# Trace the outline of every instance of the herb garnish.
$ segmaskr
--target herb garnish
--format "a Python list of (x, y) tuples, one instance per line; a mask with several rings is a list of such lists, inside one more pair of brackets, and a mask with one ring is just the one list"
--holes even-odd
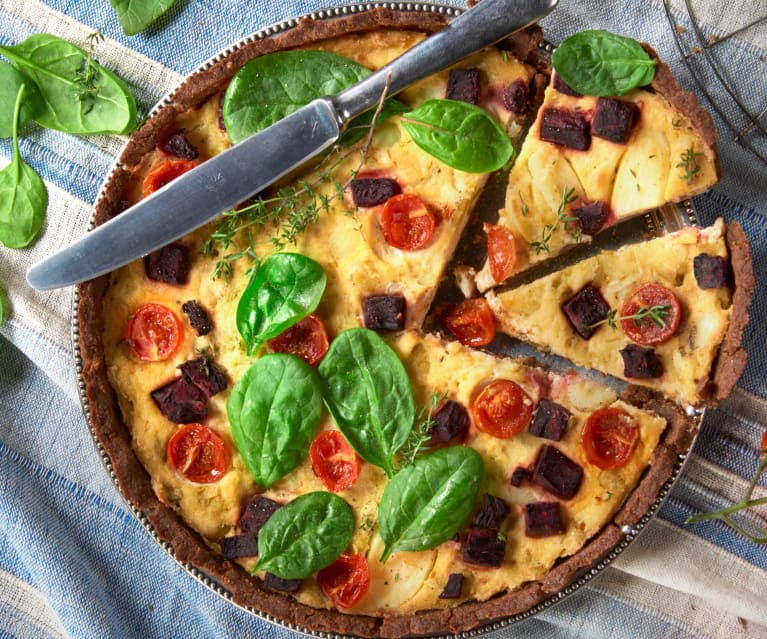
[(416, 417), (414, 426), (408, 438), (400, 451), (400, 468), (413, 464), (418, 457), (429, 451), (429, 447), (428, 443), (431, 438), (431, 429), (434, 425), (433, 413), (436, 408), (447, 396), (446, 392), (440, 393), (434, 392), (431, 397), (430, 402), (428, 407), (420, 407)]
[(630, 315), (617, 317), (617, 311), (612, 308), (604, 319), (590, 325), (590, 328), (606, 323), (613, 329), (617, 328), (616, 321), (633, 320), (634, 324), (638, 325), (642, 322), (653, 322), (662, 328), (665, 327), (665, 319), (669, 313), (670, 309), (670, 305), (657, 305), (649, 306), (645, 305), (638, 308), (636, 312)]
[[(556, 218), (553, 224), (545, 225), (540, 240), (532, 242), (529, 245), (534, 248), (538, 254), (551, 251), (549, 244), (553, 234), (560, 224), (567, 225), (578, 221), (578, 218), (567, 213), (567, 206), (573, 203), (577, 198), (574, 187), (568, 190), (565, 186), (562, 192), (561, 200), (556, 214)], [(572, 231), (572, 235), (576, 242), (580, 243), (582, 239), (582, 235), (580, 227), (576, 226)]]
[(697, 160), (705, 154), (701, 152), (695, 152), (691, 146), (681, 156), (681, 161), (675, 166), (678, 168), (683, 168), (685, 172), (684, 177), (685, 181), (690, 184), (695, 176), (700, 172), (701, 168)]
[(86, 57), (82, 62), (81, 68), (75, 72), (75, 76), (80, 86), (76, 90), (77, 98), (82, 102), (89, 102), (85, 107), (87, 114), (93, 107), (91, 99), (97, 94), (98, 88), (95, 84), (97, 69), (94, 63), (94, 59), (93, 55), (96, 44), (104, 41), (104, 36), (100, 29), (86, 36), (88, 45)]

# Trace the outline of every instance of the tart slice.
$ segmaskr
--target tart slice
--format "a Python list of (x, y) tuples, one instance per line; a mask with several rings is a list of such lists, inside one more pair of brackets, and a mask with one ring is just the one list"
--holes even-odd
[(615, 223), (669, 203), (682, 201), (707, 189), (718, 180), (716, 135), (710, 115), (700, 107), (694, 96), (680, 88), (667, 66), (659, 62), (651, 86), (637, 88), (619, 97), (584, 96), (574, 91), (555, 72), (546, 91), (543, 104), (510, 173), (504, 208), (500, 210), (498, 225), (487, 227), (489, 260), (477, 276), (478, 289), (484, 290), (505, 280), (511, 275), (561, 252), (569, 246), (585, 241)]
[(707, 229), (689, 228), (661, 237), (599, 254), (513, 290), (490, 292), (486, 296), (502, 331), (564, 357), (577, 364), (656, 389), (668, 397), (688, 405), (715, 402), (727, 396), (741, 373), (746, 359), (740, 343), (754, 284), (750, 253), (743, 231), (737, 223), (726, 225), (720, 220)]

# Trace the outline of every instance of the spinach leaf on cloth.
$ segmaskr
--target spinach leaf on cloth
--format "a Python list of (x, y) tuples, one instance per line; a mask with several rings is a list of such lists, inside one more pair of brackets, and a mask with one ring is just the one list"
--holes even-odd
[(571, 88), (585, 95), (602, 96), (617, 96), (626, 94), (634, 88), (650, 84), (654, 77), (657, 63), (635, 40), (603, 30), (587, 30), (568, 37), (557, 47), (552, 56), (552, 63), (555, 70)]
[(173, 6), (176, 0), (109, 0), (117, 15), (125, 34), (131, 36), (136, 34), (150, 26)]
[(482, 108), (465, 102), (443, 99), (432, 99), (426, 101), (416, 109), (403, 115), (402, 124), (416, 144), (423, 150), (451, 167), (465, 172), (480, 173), (492, 172), (501, 168), (513, 157), (514, 149), (508, 136), (492, 116)]
[(328, 351), (318, 368), (324, 386), (323, 395), (326, 404), (338, 427), (351, 445), (363, 459), (383, 469), (389, 477), (394, 475), (393, 457), (407, 439), (412, 428), (415, 411), (412, 389), (406, 370), (396, 354), (378, 334), (368, 329), (361, 328), (345, 330), (333, 340)]
[(237, 327), (246, 344), (247, 353), (252, 356), (264, 342), (275, 337), (314, 311), (319, 303), (326, 285), (326, 275), (321, 265), (312, 259), (300, 254), (288, 253), (276, 253), (266, 259), (259, 265), (239, 301), (236, 316)]
[(24, 94), (21, 106), (18, 125), (20, 129), (28, 120), (33, 119), (43, 108), (42, 99), (36, 86), (25, 79), (25, 77), (10, 64), (0, 61), (0, 137), (4, 138), (12, 136), (15, 121), (14, 114), (14, 108), (20, 87), (24, 85)]
[(483, 480), (484, 468), (482, 457), (473, 449), (465, 446), (450, 446), (418, 459), (413, 464), (405, 467), (391, 479), (384, 490), (378, 510), (379, 530), (385, 546), (381, 561), (385, 562), (393, 551), (417, 551), (431, 549), (453, 537), (463, 525), (473, 510)]
[(78, 47), (58, 37), (48, 34), (33, 34), (17, 46), (0, 46), (0, 54), (6, 56), (23, 75), (37, 86), (43, 102), (43, 108), (35, 116), (35, 120), (44, 127), (78, 135), (109, 133), (123, 134), (132, 130), (136, 123), (136, 102), (124, 81), (111, 71), (101, 65)]
[(227, 400), (227, 412), (235, 444), (253, 478), (263, 487), (268, 487), (297, 467), (305, 459), (318, 428), (322, 413), (321, 387), (315, 370), (293, 354), (267, 354), (257, 361), (234, 386)]
[(355, 519), (352, 509), (341, 497), (325, 491), (319, 491), (302, 495), (276, 510), (260, 530), (258, 536), (259, 560), (254, 570), (265, 570), (284, 579), (302, 579), (328, 566), (346, 549), (352, 538), (355, 528)]

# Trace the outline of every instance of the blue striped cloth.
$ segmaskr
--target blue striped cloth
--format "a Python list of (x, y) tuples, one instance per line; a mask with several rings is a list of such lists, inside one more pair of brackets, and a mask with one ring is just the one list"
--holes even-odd
[[(27, 124), (21, 144), (22, 155), (45, 179), (51, 200), (41, 241), (21, 252), (0, 248), (0, 282), (8, 315), (0, 330), (0, 636), (31, 638), (249, 637), (291, 639), (300, 635), (262, 620), (220, 598), (174, 562), (131, 514), (102, 466), (80, 408), (69, 331), (71, 290), (36, 292), (25, 286), (24, 274), (28, 266), (83, 232), (102, 181), (126, 139), (116, 136), (76, 138)], [(534, 618), (499, 631), (492, 636), (503, 638), (767, 637), (767, 552), (724, 525), (712, 522), (685, 526), (684, 519), (697, 512), (720, 508), (740, 499), (757, 465), (761, 437), (767, 424), (767, 237), (767, 165), (741, 147), (720, 120), (720, 147), (725, 177), (717, 187), (694, 200), (703, 224), (721, 216), (742, 222), (751, 240), (758, 287), (746, 340), (751, 357), (736, 392), (716, 410), (708, 411), (698, 440), (681, 477), (656, 519), (597, 579)], [(327, 6), (327, 1), (182, 0), (158, 25), (137, 36), (125, 37), (107, 0), (0, 0), (0, 44), (16, 43), (33, 33), (50, 32), (80, 44), (99, 27), (108, 39), (97, 48), (97, 56), (129, 82), (143, 114), (186, 75), (230, 43), (269, 24)], [(560, 6), (543, 24), (552, 42), (584, 28), (604, 28), (648, 41), (671, 66), (686, 89), (695, 86), (680, 58), (663, 2), (656, 0), (617, 3), (597, 0), (560, 0)], [(718, 50), (736, 76), (766, 101), (763, 41), (743, 33), (741, 38), (722, 43)], [(744, 21), (767, 11), (763, 1), (731, 0), (729, 8), (741, 3)], [(748, 513), (743, 522), (764, 529), (766, 511)], [(687, 30), (691, 27), (680, 2), (671, 15)], [(0, 167), (11, 159), (10, 141), (0, 140)], [(716, 11), (722, 3), (704, 0), (692, 4)], [(761, 78), (753, 76), (753, 62), (762, 56)], [(719, 22), (711, 17), (707, 28), (716, 36)], [(756, 492), (767, 494), (764, 480)]]

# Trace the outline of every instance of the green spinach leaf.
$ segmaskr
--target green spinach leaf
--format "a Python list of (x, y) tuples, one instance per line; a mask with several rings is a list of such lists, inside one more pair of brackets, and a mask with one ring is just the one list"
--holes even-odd
[(492, 116), (480, 107), (460, 101), (441, 99), (432, 99), (426, 101), (413, 111), (404, 114), (402, 120), (403, 125), (417, 145), (423, 150), (451, 167), (465, 172), (478, 173), (492, 172), (501, 168), (510, 160), (514, 152), (513, 146), (508, 136)]
[(0, 53), (8, 58), (16, 68), (37, 86), (43, 101), (43, 108), (35, 117), (36, 121), (44, 127), (78, 135), (106, 133), (126, 133), (132, 130), (136, 123), (136, 102), (126, 85), (117, 75), (94, 60), (78, 47), (53, 35), (45, 34), (34, 34), (16, 46), (0, 47)]
[(19, 129), (29, 120), (33, 118), (41, 111), (43, 106), (42, 99), (37, 88), (33, 83), (26, 81), (23, 75), (10, 64), (0, 61), (0, 137), (4, 138), (12, 136), (14, 124), (14, 108), (19, 89), (23, 84), (25, 89), (19, 117)]
[(276, 336), (314, 311), (319, 303), (326, 285), (326, 275), (321, 265), (310, 258), (299, 254), (287, 253), (276, 253), (262, 262), (258, 267), (242, 295), (238, 304), (236, 321), (238, 329), (245, 342), (248, 354), (252, 356), (265, 341)]
[(379, 531), (385, 546), (381, 561), (385, 562), (393, 551), (418, 551), (432, 548), (453, 537), (464, 524), (474, 507), (481, 486), (484, 470), (482, 458), (474, 449), (463, 446), (455, 446), (442, 449), (416, 460), (414, 464), (403, 468), (386, 486), (378, 509)]
[(260, 530), (258, 537), (259, 559), (254, 570), (265, 570), (284, 579), (302, 579), (329, 565), (346, 549), (352, 538), (355, 528), (353, 509), (340, 497), (329, 492), (319, 491), (305, 494), (277, 509)]
[(25, 84), (21, 84), (18, 88), (13, 114), (12, 136), (13, 140), (13, 156), (11, 161), (0, 173), (0, 242), (10, 248), (23, 248), (31, 244), (38, 235), (44, 220), (48, 197), (45, 185), (41, 178), (21, 157), (18, 144), (18, 130), (22, 100), (25, 92)]
[(110, 0), (110, 3), (116, 12), (122, 27), (125, 34), (129, 36), (135, 35), (148, 27), (152, 24), (172, 7), (176, 0)]
[(298, 357), (286, 354), (268, 354), (257, 361), (234, 386), (227, 400), (227, 412), (236, 446), (255, 481), (267, 488), (294, 469), (306, 458), (310, 445), (316, 434), (322, 414), (321, 386), (315, 371)]
[(553, 54), (552, 61), (555, 70), (570, 87), (584, 95), (605, 96), (617, 96), (626, 94), (634, 88), (650, 84), (654, 77), (657, 63), (642, 47), (637, 41), (602, 30), (587, 30), (568, 37), (559, 45)]
[(326, 404), (338, 427), (352, 446), (363, 459), (384, 469), (389, 477), (394, 475), (393, 456), (407, 439), (412, 428), (415, 412), (412, 388), (405, 368), (395, 353), (378, 334), (368, 329), (349, 329), (336, 336), (318, 368), (324, 387), (323, 395)]

